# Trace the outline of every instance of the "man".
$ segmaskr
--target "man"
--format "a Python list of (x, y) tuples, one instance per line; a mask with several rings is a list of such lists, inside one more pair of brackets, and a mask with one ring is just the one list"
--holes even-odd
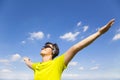
[(25, 57), (27, 58), (24, 58), (24, 60), (27, 66), (31, 68), (34, 72), (34, 80), (59, 80), (61, 79), (61, 75), (63, 71), (71, 60), (75, 55), (78, 52), (90, 44), (100, 36), (106, 32), (107, 32), (114, 22), (115, 20), (113, 19), (111, 20), (104, 26), (100, 28), (97, 32), (93, 34), (81, 41), (77, 43), (68, 49), (65, 53), (60, 56), (56, 58), (55, 58), (59, 53), (59, 49), (57, 45), (58, 44), (54, 44), (50, 42), (45, 43), (45, 45), (41, 50), (40, 54), (42, 57), (42, 62), (39, 62), (35, 63), (31, 62), (29, 58)]

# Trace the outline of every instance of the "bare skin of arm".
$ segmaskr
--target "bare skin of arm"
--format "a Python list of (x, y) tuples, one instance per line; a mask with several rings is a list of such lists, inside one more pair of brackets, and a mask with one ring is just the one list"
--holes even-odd
[(93, 42), (99, 37), (103, 34), (108, 31), (113, 24), (115, 20), (113, 19), (109, 21), (106, 25), (102, 27), (95, 33), (91, 35), (79, 42), (74, 45), (65, 52), (65, 65), (67, 65), (71, 60), (77, 52), (78, 52), (84, 48), (89, 45)]

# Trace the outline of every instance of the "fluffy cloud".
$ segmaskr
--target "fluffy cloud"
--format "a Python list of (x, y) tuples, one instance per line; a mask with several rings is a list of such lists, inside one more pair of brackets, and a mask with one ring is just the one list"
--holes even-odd
[(84, 26), (83, 28), (83, 32), (86, 32), (88, 30), (89, 26)]
[(47, 38), (45, 39), (49, 39), (51, 35), (50, 34), (46, 34), (41, 31), (37, 31), (39, 32), (32, 32), (28, 33), (29, 35), (27, 39), (22, 41), (21, 40), (21, 44), (26, 44), (28, 41), (41, 40), (45, 37)]
[(75, 41), (77, 36), (78, 36), (80, 32), (74, 32), (76, 33), (69, 32), (67, 33), (66, 33), (62, 36), (59, 37), (62, 39), (64, 39), (68, 41)]
[(78, 22), (77, 25), (77, 27), (81, 26), (81, 22)]
[(1, 69), (0, 72), (3, 73), (8, 73), (13, 72), (9, 69)]
[(78, 68), (80, 69), (78, 70), (84, 70), (84, 67), (82, 66)]
[(119, 33), (115, 35), (112, 40), (119, 40), (120, 38), (120, 33)]
[[(30, 80), (30, 77), (32, 79), (30, 74), (26, 74), (25, 72), (19, 73), (21, 72), (14, 70), (17, 68), (14, 68), (18, 65), (14, 64), (14, 62), (19, 61), (21, 61), (22, 58), (21, 58), (20, 54), (16, 53), (17, 54), (14, 54), (10, 56), (6, 59), (0, 59), (0, 66), (1, 64), (0, 69), (0, 79), (5, 79), (18, 80), (25, 80), (23, 79), (28, 80)], [(18, 75), (16, 77), (16, 74), (20, 74)], [(18, 62), (17, 62), (18, 64), (20, 63)], [(6, 66), (6, 64), (7, 64), (7, 65)]]
[(20, 42), (23, 44), (24, 44), (27, 42), (25, 41)]
[(39, 32), (35, 32), (29, 33), (30, 35), (29, 39), (32, 40), (40, 40), (44, 38), (44, 33), (40, 31)]
[(81, 21), (77, 23), (77, 27), (81, 26), (81, 27), (83, 28), (83, 32), (86, 32), (88, 30), (89, 26), (82, 26), (80, 25), (83, 23)]
[[(14, 72), (10, 71), (9, 73), (9, 70), (5, 69), (7, 70), (3, 70), (5, 71), (3, 72), (0, 71), (0, 79), (4, 79), (7, 80), (5, 79), (10, 80), (33, 80), (33, 75), (31, 73), (21, 72)], [(18, 75), (16, 77), (16, 74), (20, 74)]]
[(5, 63), (3, 64), (8, 63), (20, 60), (21, 58), (21, 56), (17, 53), (12, 55), (11, 56), (9, 59), (0, 59), (0, 63)]
[(90, 68), (90, 70), (98, 70), (99, 68), (99, 66), (97, 65), (95, 66)]
[(16, 61), (20, 59), (22, 57), (20, 55), (16, 53), (17, 54), (12, 55), (11, 60), (12, 61)]
[(77, 62), (71, 62), (70, 61), (69, 66), (75, 66), (79, 63)]
[(5, 59), (0, 59), (0, 63), (9, 63), (9, 60)]
[(69, 73), (63, 73), (62, 78), (65, 79), (78, 79), (79, 78), (79, 74)]
[(116, 79), (120, 79), (120, 78), (119, 74), (114, 73), (116, 74), (114, 74), (109, 72), (99, 73), (95, 72), (97, 73), (91, 73), (87, 72), (89, 73), (63, 73), (62, 78), (64, 79), (62, 80), (66, 79), (75, 80), (81, 80), (79, 79), (83, 80), (81, 79), (94, 80), (99, 80), (97, 79), (105, 80)]

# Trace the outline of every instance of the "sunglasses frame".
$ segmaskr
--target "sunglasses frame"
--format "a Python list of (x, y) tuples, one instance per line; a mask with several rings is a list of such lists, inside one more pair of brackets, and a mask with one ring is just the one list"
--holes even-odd
[(43, 46), (43, 48), (52, 48), (50, 49), (54, 50), (51, 46), (47, 45)]

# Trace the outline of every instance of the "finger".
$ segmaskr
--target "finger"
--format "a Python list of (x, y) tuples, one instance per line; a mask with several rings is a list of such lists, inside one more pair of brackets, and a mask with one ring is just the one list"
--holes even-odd
[(111, 19), (108, 24), (108, 25), (112, 26), (114, 24), (115, 20), (116, 19)]
[(110, 27), (114, 24), (115, 20), (116, 19), (111, 19), (104, 27), (108, 28), (109, 27)]

